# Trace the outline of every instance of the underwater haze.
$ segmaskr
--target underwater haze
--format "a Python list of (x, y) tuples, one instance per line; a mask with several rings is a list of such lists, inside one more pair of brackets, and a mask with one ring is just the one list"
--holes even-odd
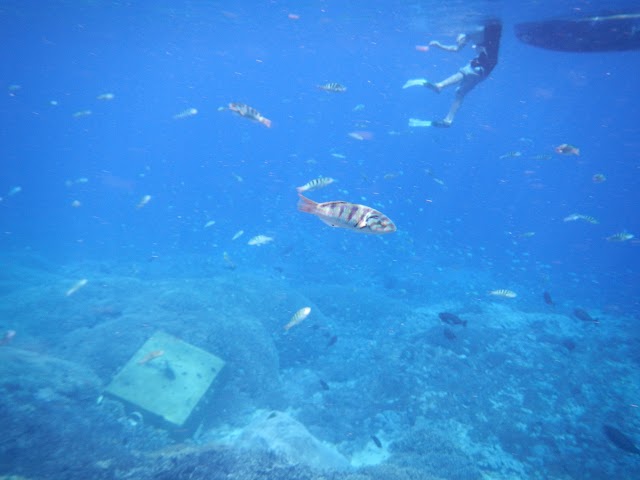
[[(522, 43), (514, 33), (517, 24), (560, 18), (600, 25), (605, 16), (615, 29), (638, 12), (637, 1), (568, 0), (411, 2), (395, 1), (57, 1), (0, 1), (0, 166), (0, 479), (390, 480), (413, 479), (635, 479), (640, 468), (640, 196), (639, 51), (565, 52)], [(455, 86), (436, 87), (484, 52), (482, 40), (450, 52), (429, 42), (454, 46), (459, 33), (470, 34), (490, 21), (503, 24), (496, 67), (469, 90), (451, 126), (441, 124), (457, 94)]]

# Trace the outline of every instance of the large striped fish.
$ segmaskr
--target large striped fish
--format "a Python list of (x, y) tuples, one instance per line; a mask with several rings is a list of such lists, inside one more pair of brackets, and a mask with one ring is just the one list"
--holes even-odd
[(256, 110), (254, 108), (242, 103), (229, 103), (228, 108), (232, 111), (243, 117), (256, 121), (264, 125), (269, 128), (271, 127), (271, 120), (266, 118)]
[(391, 233), (396, 231), (396, 226), (387, 216), (376, 210), (368, 206), (350, 203), (342, 201), (334, 201), (319, 203), (313, 201), (299, 194), (298, 210), (315, 215), (323, 222), (333, 227), (349, 229), (357, 232), (371, 234), (382, 234)]

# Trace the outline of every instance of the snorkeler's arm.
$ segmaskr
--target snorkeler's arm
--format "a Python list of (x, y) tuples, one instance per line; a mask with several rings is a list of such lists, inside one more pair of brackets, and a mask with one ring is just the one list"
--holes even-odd
[(468, 40), (466, 34), (462, 34), (457, 37), (456, 44), (452, 45), (447, 45), (443, 44), (438, 41), (433, 41), (429, 42), (429, 46), (436, 47), (446, 51), (457, 52), (463, 48), (466, 44)]

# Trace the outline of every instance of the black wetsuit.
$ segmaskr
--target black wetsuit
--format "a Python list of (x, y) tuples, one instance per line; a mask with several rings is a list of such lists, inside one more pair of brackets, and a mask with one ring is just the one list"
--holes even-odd
[(479, 52), (479, 55), (471, 61), (471, 67), (482, 67), (482, 77), (487, 77), (497, 64), (502, 28), (502, 24), (498, 21), (494, 20), (485, 24), (483, 32), (483, 40), (476, 47)]

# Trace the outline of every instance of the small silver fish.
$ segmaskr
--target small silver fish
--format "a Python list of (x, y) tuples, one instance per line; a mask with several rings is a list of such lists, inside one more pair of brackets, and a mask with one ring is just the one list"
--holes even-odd
[(518, 151), (511, 151), (499, 156), (499, 159), (504, 159), (517, 158), (522, 156), (522, 152)]
[(264, 235), (259, 235), (252, 237), (247, 243), (248, 245), (253, 246), (259, 246), (264, 245), (273, 241), (274, 239), (271, 237)]
[(141, 209), (142, 208), (150, 202), (152, 198), (151, 195), (144, 195), (136, 206), (137, 209)]
[(591, 216), (587, 215), (580, 214), (574, 213), (564, 218), (563, 221), (565, 222), (581, 220), (592, 224), (599, 224), (598, 220)]
[(328, 177), (320, 177), (310, 181), (302, 186), (296, 188), (299, 193), (300, 193), (325, 187), (336, 181), (332, 178)]
[(88, 283), (88, 279), (82, 279), (77, 282), (68, 290), (67, 291), (65, 295), (68, 297), (74, 294)]
[(627, 232), (621, 232), (610, 236), (606, 238), (607, 241), (614, 242), (622, 242), (633, 239), (634, 235)]
[(490, 295), (495, 296), (507, 298), (514, 298), (518, 295), (516, 293), (510, 290), (504, 289), (499, 289), (489, 292)]
[(198, 110), (195, 108), (189, 108), (173, 116), (174, 119), (182, 119), (194, 116), (198, 114)]
[(228, 109), (236, 113), (241, 116), (258, 122), (270, 129), (272, 121), (266, 118), (262, 114), (252, 107), (248, 105), (241, 103), (232, 103), (234, 102), (228, 104)]
[(344, 86), (340, 84), (335, 82), (331, 82), (323, 85), (318, 85), (318, 88), (325, 91), (337, 93), (341, 93), (346, 92), (347, 88)]
[(307, 318), (311, 311), (311, 307), (304, 307), (299, 310), (294, 314), (289, 322), (284, 326), (284, 330), (288, 330), (287, 331)]

